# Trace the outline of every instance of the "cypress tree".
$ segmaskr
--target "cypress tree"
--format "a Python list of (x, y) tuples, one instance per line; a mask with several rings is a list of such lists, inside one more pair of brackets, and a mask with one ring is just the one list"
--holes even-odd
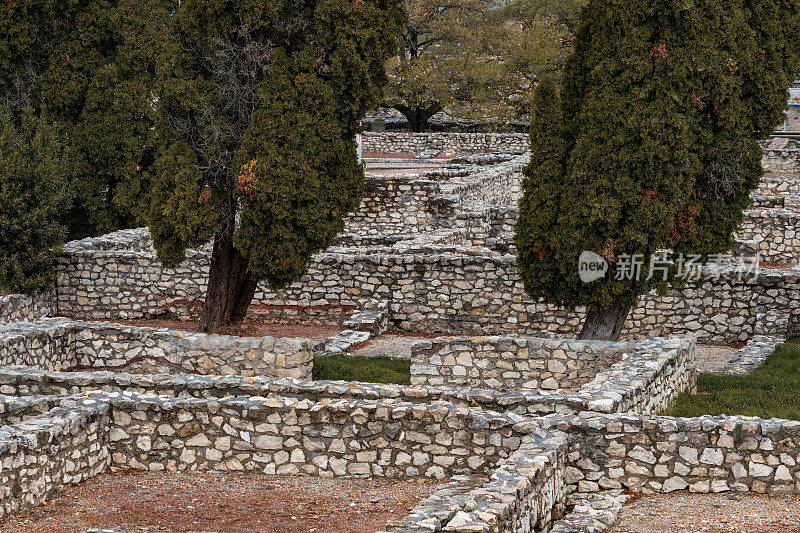
[(386, 78), (383, 64), (395, 50), (395, 36), (405, 17), (397, 0), (288, 0), (217, 2), (183, 0), (170, 19), (158, 65), (156, 136), (160, 147), (154, 165), (149, 227), (161, 262), (168, 267), (181, 263), (187, 248), (214, 239), (211, 268), (201, 322), (203, 331), (214, 331), (242, 321), (258, 284), (262, 280), (274, 289), (284, 288), (303, 274), (313, 253), (330, 245), (343, 226), (343, 217), (359, 205), (363, 186), (363, 167), (357, 163), (355, 136), (363, 112), (379, 103)]
[(19, 127), (22, 111), (27, 108), (55, 127), (54, 133), (62, 137), (70, 153), (68, 179), (76, 198), (72, 208), (61, 215), (72, 238), (100, 234), (145, 223), (148, 186), (144, 170), (150, 165), (152, 157), (153, 103), (152, 99), (157, 38), (160, 25), (153, 20), (166, 21), (167, 11), (159, 0), (12, 0), (0, 7), (0, 89), (13, 122)]
[[(766, 138), (780, 122), (788, 99), (787, 86), (798, 69), (800, 46), (791, 36), (798, 26), (800, 1), (710, 0), (687, 2), (675, 0), (591, 0), (582, 14), (575, 50), (567, 64), (560, 112), (548, 83), (538, 86), (535, 102), (537, 116), (532, 125), (531, 142), (549, 147), (547, 156), (535, 155), (526, 172), (517, 231), (518, 263), (528, 294), (571, 309), (582, 305), (589, 309), (580, 338), (616, 339), (628, 314), (640, 295), (681, 283), (675, 263), (669, 268), (666, 280), (650, 268), (650, 257), (667, 248), (677, 254), (711, 254), (729, 251), (750, 196), (762, 174), (758, 140)], [(580, 279), (577, 264), (583, 251), (597, 252), (610, 266), (605, 276), (588, 284)], [(644, 259), (638, 277), (630, 268), (630, 258), (639, 253)]]
[(54, 264), (55, 255), (63, 242), (66, 230), (59, 222), (60, 215), (68, 208), (70, 199), (64, 174), (64, 153), (52, 126), (42, 123), (38, 125), (29, 112), (20, 117), (20, 126), (14, 125), (9, 113), (1, 112), (0, 117), (0, 214), (0, 290), (26, 293), (46, 288), (55, 281)]

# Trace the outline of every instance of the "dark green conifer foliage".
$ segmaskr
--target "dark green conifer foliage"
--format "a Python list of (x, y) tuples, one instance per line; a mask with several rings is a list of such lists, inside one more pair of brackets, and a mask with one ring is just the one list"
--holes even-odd
[(66, 232), (59, 219), (64, 210), (68, 208), (70, 199), (63, 174), (64, 162), (64, 153), (51, 126), (44, 124), (37, 125), (29, 112), (20, 117), (20, 126), (15, 127), (8, 113), (0, 112), (0, 218), (0, 291), (27, 293), (46, 288), (55, 281), (54, 258), (62, 243)]
[(214, 238), (212, 263), (201, 326), (209, 332), (242, 320), (259, 281), (266, 281), (273, 289), (283, 289), (302, 275), (313, 253), (330, 245), (343, 226), (343, 217), (359, 205), (363, 186), (363, 168), (357, 163), (355, 137), (363, 112), (379, 103), (386, 78), (383, 64), (396, 49), (395, 36), (405, 17), (397, 0), (288, 0), (211, 2), (184, 0), (171, 18), (158, 65), (157, 133), (160, 149), (156, 158), (150, 228), (159, 257), (166, 266), (174, 266), (184, 259), (186, 249)]
[(164, 24), (168, 15), (159, 0), (11, 0), (0, 6), (0, 88), (7, 110), (18, 125), (23, 108), (30, 107), (36, 115), (55, 125), (57, 133), (63, 137), (70, 154), (68, 177), (76, 198), (72, 209), (62, 215), (73, 237), (99, 234), (145, 223), (148, 187), (143, 170), (150, 164), (152, 149), (153, 104), (152, 97), (159, 19)]
[[(543, 82), (537, 90), (532, 128), (533, 160), (526, 170), (517, 231), (518, 263), (528, 294), (568, 308), (585, 306), (590, 310), (581, 336), (587, 338), (615, 338), (631, 306), (646, 292), (667, 287), (657, 274), (648, 282), (649, 256), (664, 248), (679, 253), (717, 254), (731, 249), (733, 232), (740, 225), (750, 194), (761, 178), (759, 140), (767, 137), (782, 120), (789, 84), (799, 68), (800, 41), (792, 37), (800, 26), (800, 0), (760, 1), (756, 0), (591, 0), (583, 12), (574, 52), (567, 65), (561, 107), (551, 85)], [(579, 279), (577, 264), (582, 251), (596, 251), (612, 265), (606, 278), (586, 284)], [(624, 255), (643, 254), (646, 258), (639, 280), (614, 280)], [(672, 268), (671, 282), (679, 283)]]

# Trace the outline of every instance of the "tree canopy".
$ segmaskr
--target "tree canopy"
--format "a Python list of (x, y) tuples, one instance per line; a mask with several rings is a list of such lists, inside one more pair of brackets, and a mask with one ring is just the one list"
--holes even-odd
[(157, 0), (11, 0), (0, 7), (0, 87), (4, 97), (4, 107), (17, 125), (24, 108), (30, 108), (36, 116), (55, 126), (54, 134), (61, 136), (70, 154), (66, 176), (76, 199), (72, 208), (61, 215), (72, 237), (100, 234), (143, 223), (146, 213), (140, 206), (149, 189), (143, 169), (150, 164), (153, 120), (152, 96), (155, 53), (155, 26), (148, 17), (156, 11)]
[(210, 3), (200, 0), (184, 0), (170, 19), (157, 69), (157, 110), (156, 131), (159, 147), (153, 167), (153, 195), (149, 213), (151, 233), (160, 259), (166, 266), (174, 266), (184, 259), (186, 249), (214, 238), (212, 266), (202, 324), (209, 331), (241, 320), (260, 280), (275, 289), (283, 288), (301, 276), (314, 252), (330, 245), (343, 226), (343, 217), (359, 205), (363, 186), (363, 168), (357, 161), (355, 136), (364, 112), (379, 103), (386, 80), (384, 63), (396, 48), (396, 35), (405, 16), (395, 0), (283, 0)]
[(71, 198), (63, 172), (65, 153), (51, 125), (38, 121), (27, 110), (20, 118), (16, 126), (8, 113), (0, 111), (0, 214), (0, 290), (25, 293), (45, 289), (55, 281), (54, 258), (64, 240), (66, 228), (58, 222), (63, 213), (69, 206)]
[(570, 49), (572, 34), (582, 0), (557, 1), (551, 0), (514, 0), (504, 5), (490, 0), (404, 0), (410, 18), (400, 33), (399, 53), (388, 62), (390, 81), (384, 105), (395, 108), (405, 115), (412, 131), (424, 131), (429, 118), (441, 110), (472, 119), (502, 121), (517, 118), (527, 110), (526, 91), (544, 74), (558, 75)]
[[(660, 271), (651, 277), (650, 258), (666, 248), (677, 254), (709, 254), (729, 251), (750, 195), (762, 176), (759, 140), (767, 137), (781, 121), (788, 97), (787, 89), (798, 67), (799, 44), (792, 37), (800, 21), (800, 1), (761, 2), (754, 0), (706, 0), (691, 3), (669, 0), (591, 0), (583, 13), (575, 49), (566, 66), (564, 88), (560, 95), (552, 83), (540, 83), (534, 98), (531, 163), (526, 169), (516, 237), (519, 267), (529, 295), (566, 307), (586, 306), (590, 313), (582, 335), (593, 336), (602, 330), (614, 337), (637, 298), (652, 289), (664, 289), (668, 282), (680, 283), (677, 261), (671, 265), (666, 282)], [(605, 277), (590, 283), (581, 282), (577, 266), (580, 253), (592, 250), (611, 265)], [(635, 253), (647, 258), (638, 277), (621, 276)]]

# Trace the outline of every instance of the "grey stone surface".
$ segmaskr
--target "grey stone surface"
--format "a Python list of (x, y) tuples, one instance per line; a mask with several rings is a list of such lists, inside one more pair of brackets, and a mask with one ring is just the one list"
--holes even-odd
[(48, 370), (125, 370), (141, 373), (184, 373), (282, 377), (310, 379), (313, 365), (310, 340), (266, 337), (240, 337), (182, 332), (167, 329), (134, 327), (102, 322), (86, 322), (60, 318), (43, 318), (33, 322), (16, 322), (0, 326), (0, 365), (21, 365)]
[(401, 153), (418, 154), (428, 150), (434, 150), (451, 154), (478, 153), (501, 151), (526, 151), (529, 147), (529, 138), (528, 134), (506, 133), (483, 134), (479, 133), (448, 133), (364, 132), (363, 137), (363, 148), (364, 152), (387, 153)]

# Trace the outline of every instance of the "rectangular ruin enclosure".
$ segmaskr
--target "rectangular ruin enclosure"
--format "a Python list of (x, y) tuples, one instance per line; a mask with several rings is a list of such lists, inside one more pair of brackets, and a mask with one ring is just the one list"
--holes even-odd
[(412, 384), (419, 385), (464, 387), (495, 390), (538, 389), (556, 391), (575, 392), (594, 378), (637, 350), (638, 342), (604, 342), (526, 337), (497, 337), (445, 337), (417, 342), (412, 347)]
[[(534, 422), (523, 417), (502, 414), (440, 402), (413, 404), (397, 400), (339, 400), (319, 402), (274, 396), (268, 398), (182, 399), (125, 393), (94, 393), (74, 397), (31, 400), (0, 397), (0, 423), (16, 422), (0, 433), (0, 460), (4, 466), (2, 484), (5, 495), (0, 517), (39, 503), (61, 489), (84, 481), (107, 469), (115, 470), (243, 472), (292, 475), (454, 479), (432, 496), (434, 502), (441, 501), (443, 489), (450, 503), (445, 509), (426, 500), (418, 508), (446, 532), (457, 511), (470, 505), (481, 511), (470, 518), (471, 522), (488, 524), (500, 520), (514, 529), (541, 530), (564, 511), (564, 454), (566, 439), (541, 430)], [(411, 531), (420, 520), (415, 514), (387, 527), (391, 531)], [(52, 409), (42, 416), (42, 402), (50, 402)], [(28, 468), (33, 462), (48, 468)], [(507, 498), (512, 487), (516, 497)], [(13, 420), (5, 419), (13, 411)]]
[(312, 340), (300, 338), (243, 337), (194, 333), (155, 328), (126, 326), (102, 322), (85, 322), (59, 318), (46, 318), (31, 322), (20, 322), (0, 326), (0, 365), (6, 366), (21, 365), (38, 369), (58, 371), (109, 370), (143, 374), (207, 374), (280, 377), (311, 379), (313, 360), (311, 349)]

